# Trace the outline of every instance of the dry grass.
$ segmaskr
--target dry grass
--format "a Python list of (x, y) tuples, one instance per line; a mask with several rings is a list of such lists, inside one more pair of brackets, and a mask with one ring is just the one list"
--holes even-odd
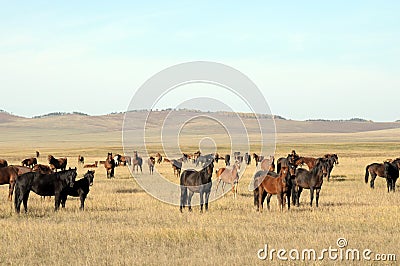
[[(234, 200), (230, 193), (210, 204), (209, 212), (200, 214), (197, 206), (192, 213), (179, 213), (179, 207), (163, 203), (146, 194), (130, 175), (126, 167), (116, 168), (116, 178), (111, 180), (106, 179), (104, 167), (100, 166), (96, 171), (95, 181), (87, 200), (85, 212), (79, 212), (79, 201), (73, 197), (68, 199), (66, 209), (53, 213), (54, 200), (42, 199), (32, 192), (28, 203), (30, 212), (16, 216), (12, 203), (7, 201), (7, 185), (0, 186), (0, 240), (0, 264), (21, 265), (55, 265), (74, 264), (97, 265), (222, 264), (250, 265), (270, 263), (257, 260), (257, 251), (266, 244), (273, 248), (297, 249), (312, 248), (319, 250), (335, 246), (337, 238), (344, 237), (348, 240), (350, 248), (368, 249), (383, 253), (398, 253), (400, 249), (399, 221), (400, 213), (400, 192), (387, 194), (385, 181), (381, 178), (376, 179), (376, 190), (371, 190), (364, 182), (365, 165), (400, 156), (400, 140), (397, 133), (398, 129), (371, 132), (334, 134), (326, 133), (286, 133), (278, 135), (277, 157), (286, 155), (294, 148), (300, 155), (319, 156), (329, 152), (339, 153), (340, 164), (333, 170), (333, 181), (324, 183), (321, 193), (319, 209), (308, 207), (309, 191), (302, 193), (301, 207), (280, 213), (273, 197), (271, 212), (257, 213), (254, 208), (252, 194), (247, 188), (255, 168), (254, 164), (248, 168), (240, 182), (238, 199)], [(105, 159), (107, 152), (122, 153), (121, 141), (120, 120), (116, 117), (110, 128), (103, 126), (106, 120), (91, 120), (89, 127), (77, 117), (72, 123), (51, 118), (37, 120), (0, 124), (0, 157), (18, 165), (23, 158), (34, 156), (35, 149), (41, 152), (39, 163), (46, 163), (46, 155), (68, 156), (70, 166), (76, 166), (78, 154), (85, 156), (86, 164)], [(169, 179), (177, 181), (169, 164), (156, 165), (157, 170), (167, 175)], [(190, 135), (181, 143), (187, 151), (197, 150), (197, 143), (191, 143)], [(148, 148), (153, 153), (161, 150), (161, 145), (154, 141)], [(219, 152), (224, 153), (231, 147), (217, 143)], [(79, 177), (87, 170), (78, 166)], [(252, 144), (253, 151), (260, 148)], [(324, 265), (330, 261), (316, 262)], [(148, 172), (146, 165), (143, 172)]]
[[(239, 196), (235, 201), (230, 194), (211, 204), (209, 212), (200, 214), (197, 207), (190, 213), (179, 214), (179, 208), (158, 201), (145, 193), (130, 175), (126, 167), (116, 168), (116, 179), (107, 180), (102, 166), (97, 169), (94, 185), (86, 202), (86, 211), (79, 212), (79, 200), (70, 198), (67, 202), (67, 208), (57, 213), (53, 212), (53, 200), (43, 200), (32, 192), (29, 202), (29, 214), (15, 215), (12, 204), (7, 201), (7, 186), (2, 186), (0, 190), (0, 221), (1, 227), (0, 264), (28, 264), (32, 265), (47, 264), (72, 264), (103, 265), (140, 264), (150, 265), (161, 264), (226, 264), (251, 265), (262, 263), (257, 258), (257, 250), (267, 244), (272, 248), (314, 248), (318, 250), (331, 246), (335, 247), (337, 238), (344, 237), (349, 241), (349, 247), (362, 249), (366, 248), (383, 253), (396, 253), (400, 248), (399, 224), (400, 210), (400, 192), (387, 194), (384, 179), (377, 179), (375, 190), (371, 190), (363, 181), (365, 164), (399, 155), (399, 143), (378, 144), (374, 143), (344, 144), (278, 145), (277, 156), (286, 154), (294, 147), (299, 153), (312, 156), (335, 151), (340, 155), (340, 163), (333, 171), (334, 178), (332, 182), (325, 182), (321, 192), (319, 209), (308, 207), (309, 195), (308, 190), (303, 193), (300, 207), (279, 213), (274, 196), (271, 212), (257, 213), (253, 207), (252, 193), (246, 190), (255, 166), (248, 168), (239, 185)], [(84, 154), (87, 162), (102, 159), (99, 155), (108, 151), (121, 152), (117, 147), (64, 148), (70, 158), (70, 165), (75, 167), (77, 154)], [(7, 149), (0, 152), (13, 163), (18, 163), (29, 150), (16, 151)], [(172, 170), (169, 164), (156, 165), (158, 170), (169, 174), (172, 180)], [(81, 176), (85, 170), (79, 167), (78, 171)], [(55, 151), (43, 149), (42, 154)]]

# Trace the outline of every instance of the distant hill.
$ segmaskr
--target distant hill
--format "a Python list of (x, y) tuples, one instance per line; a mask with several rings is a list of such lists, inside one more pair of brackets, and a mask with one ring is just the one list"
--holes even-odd
[(16, 121), (22, 118), (22, 117), (17, 116), (3, 110), (0, 110), (0, 123), (10, 122), (12, 121)]

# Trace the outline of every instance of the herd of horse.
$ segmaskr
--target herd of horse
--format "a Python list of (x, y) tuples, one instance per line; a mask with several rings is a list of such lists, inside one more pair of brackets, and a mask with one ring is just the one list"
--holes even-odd
[[(27, 206), (30, 190), (43, 197), (50, 196), (54, 196), (55, 200), (55, 211), (59, 210), (60, 204), (64, 209), (68, 195), (69, 196), (80, 198), (80, 209), (84, 211), (84, 203), (87, 196), (93, 183), (95, 172), (94, 170), (88, 170), (81, 179), (75, 180), (77, 173), (77, 169), (67, 169), (67, 158), (56, 158), (51, 155), (48, 156), (49, 165), (38, 164), (37, 159), (39, 152), (35, 152), (37, 157), (28, 158), (21, 161), (21, 166), (15, 165), (8, 165), (7, 161), (3, 159), (0, 160), (0, 184), (9, 184), (8, 200), (12, 201), (13, 194), (15, 191), (14, 201), (15, 211), (19, 214), (21, 202), (23, 203), (25, 212), (28, 210)], [(77, 161), (80, 162), (80, 157)]]
[[(180, 201), (180, 212), (187, 206), (190, 212), (192, 210), (191, 203), (194, 193), (200, 193), (200, 211), (207, 210), (212, 186), (212, 179), (214, 172), (214, 164), (221, 160), (225, 161), (225, 166), (215, 170), (217, 182), (215, 193), (216, 195), (221, 181), (223, 192), (226, 184), (230, 184), (234, 198), (236, 198), (240, 175), (240, 171), (243, 164), (250, 165), (253, 159), (258, 170), (253, 176), (254, 204), (257, 210), (262, 212), (265, 198), (267, 202), (267, 208), (270, 209), (270, 198), (276, 194), (281, 212), (286, 204), (289, 210), (291, 205), (299, 206), (301, 193), (305, 188), (310, 190), (310, 203), (312, 207), (315, 193), (315, 206), (319, 206), (319, 195), (325, 178), (330, 181), (332, 169), (340, 162), (337, 154), (326, 154), (318, 158), (300, 156), (293, 150), (290, 154), (275, 161), (274, 156), (265, 157), (261, 155), (246, 153), (234, 152), (232, 156), (228, 154), (221, 156), (217, 153), (203, 155), (199, 150), (191, 154), (183, 153), (181, 157), (176, 159), (169, 159), (164, 157), (159, 153), (149, 157), (147, 161), (150, 175), (154, 173), (155, 166), (163, 162), (170, 163), (175, 175), (179, 180), (181, 190)], [(33, 157), (22, 160), (20, 165), (9, 165), (6, 160), (0, 158), (0, 185), (9, 183), (9, 190), (8, 197), (11, 202), (14, 190), (15, 192), (14, 204), (16, 213), (20, 213), (20, 206), (22, 202), (26, 213), (30, 190), (41, 196), (55, 196), (55, 210), (58, 210), (60, 206), (65, 207), (67, 196), (80, 197), (80, 209), (84, 210), (84, 203), (93, 182), (95, 171), (89, 169), (81, 180), (75, 180), (77, 173), (77, 169), (67, 169), (68, 158), (57, 158), (48, 154), (48, 165), (38, 164), (37, 158), (40, 153), (36, 152), (37, 157)], [(97, 168), (99, 163), (104, 165), (108, 178), (115, 178), (115, 167), (130, 165), (135, 173), (142, 172), (143, 160), (135, 150), (132, 157), (109, 153), (104, 161), (96, 161), (92, 164), (85, 164), (84, 156), (78, 155), (78, 164), (82, 164), (83, 168)], [(396, 158), (382, 163), (374, 163), (366, 166), (365, 180), (367, 184), (371, 175), (370, 187), (374, 189), (374, 183), (377, 175), (386, 179), (388, 192), (395, 191), (396, 182), (399, 176), (400, 158)], [(192, 163), (194, 169), (185, 169), (181, 174), (183, 163)], [(196, 170), (199, 166), (202, 170)], [(302, 168), (307, 165), (308, 169)], [(231, 157), (234, 163), (231, 164)]]

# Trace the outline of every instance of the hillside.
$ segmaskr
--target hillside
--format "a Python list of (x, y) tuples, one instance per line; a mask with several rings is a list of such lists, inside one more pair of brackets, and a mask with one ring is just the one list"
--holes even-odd
[[(38, 146), (43, 146), (65, 145), (65, 143), (84, 142), (88, 144), (98, 142), (107, 142), (111, 145), (121, 146), (122, 134), (121, 130), (123, 125), (124, 113), (119, 113), (97, 116), (91, 116), (77, 113), (57, 115), (49, 115), (33, 118), (25, 118), (12, 115), (4, 112), (0, 112), (0, 143), (4, 146), (24, 142), (33, 147)], [(396, 122), (389, 123), (346, 121), (298, 121), (275, 118), (277, 137), (278, 142), (324, 142), (328, 141), (335, 142), (388, 140), (393, 141), (400, 141), (399, 137), (400, 123)], [(169, 122), (163, 130), (169, 134), (176, 134), (174, 122), (186, 121), (194, 116), (202, 118), (193, 120), (185, 126), (186, 134), (195, 136), (206, 128), (209, 135), (219, 134), (220, 130), (214, 126), (209, 126), (213, 123), (206, 119), (211, 113), (196, 111), (181, 110), (174, 112), (172, 117), (168, 111), (153, 112), (151, 119), (147, 120), (147, 129), (158, 133), (164, 120), (168, 116)], [(258, 123), (250, 114), (240, 114), (240, 119), (235, 113), (216, 112), (211, 115), (229, 125), (232, 134), (239, 134), (242, 126), (241, 120), (245, 124), (249, 134), (257, 134)], [(146, 113), (142, 111), (128, 112), (129, 120), (125, 125), (128, 130), (135, 132), (143, 129)], [(263, 120), (272, 125), (270, 116), (264, 116)]]

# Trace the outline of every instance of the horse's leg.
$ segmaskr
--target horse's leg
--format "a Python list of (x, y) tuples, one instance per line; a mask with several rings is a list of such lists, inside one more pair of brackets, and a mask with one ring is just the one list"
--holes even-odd
[(259, 193), (258, 191), (259, 196), (258, 199), (259, 200), (258, 203), (258, 208), (261, 214), (263, 210), (263, 197), (262, 197), (264, 190), (262, 186), (260, 185), (258, 188)]
[(321, 188), (317, 188), (316, 191), (316, 207), (320, 206), (319, 205), (319, 196)]
[(201, 214), (203, 212), (204, 196), (204, 190), (202, 189), (200, 189), (200, 194), (199, 192), (200, 200), (200, 210)]
[(10, 179), (9, 189), (9, 193), (8, 200), (11, 201), (12, 201), (12, 197), (14, 189), (15, 183), (15, 181), (11, 181)]
[(269, 212), (270, 210), (270, 200), (272, 196), (272, 194), (268, 193), (266, 198), (267, 200), (267, 208)]
[(216, 186), (215, 195), (216, 196), (219, 185), (221, 181), (221, 179), (219, 178)]
[(282, 213), (283, 211), (283, 205), (285, 204), (284, 201), (284, 193), (278, 193), (277, 195), (279, 208)]
[(61, 200), (61, 196), (59, 191), (58, 193), (55, 193), (55, 210), (53, 211), (58, 211), (60, 204)]
[(290, 208), (290, 201), (291, 193), (291, 189), (287, 189), (289, 190), (285, 193), (283, 194), (285, 194), (284, 197), (286, 196), (287, 197), (288, 207), (288, 211)]
[(314, 196), (314, 188), (312, 187), (310, 187), (310, 205), (312, 208), (312, 204)]
[(210, 193), (211, 191), (210, 192), (206, 192), (205, 195), (205, 211), (208, 211), (208, 205)]
[(370, 187), (373, 188), (374, 188), (374, 183), (376, 176), (376, 174), (375, 173), (371, 173)]
[(85, 193), (81, 193), (80, 198), (81, 203), (80, 210), (83, 211), (84, 209), (84, 203), (86, 198), (86, 194)]
[(181, 191), (180, 206), (180, 212), (182, 212), (182, 210), (185, 206), (187, 202), (187, 188), (185, 186), (181, 186)]
[(62, 208), (65, 208), (67, 198), (67, 194), (65, 192), (61, 198), (61, 204)]
[(297, 187), (296, 199), (297, 205), (296, 203), (297, 207), (299, 207), (299, 201), (303, 188), (301, 187)]
[(190, 213), (192, 211), (191, 202), (194, 192), (189, 190), (188, 199), (188, 207)]
[(391, 179), (390, 178), (386, 178), (387, 188), (388, 192), (390, 192), (391, 188)]
[(397, 178), (393, 178), (395, 179), (392, 179), (392, 187), (394, 193), (395, 191), (395, 190)]

